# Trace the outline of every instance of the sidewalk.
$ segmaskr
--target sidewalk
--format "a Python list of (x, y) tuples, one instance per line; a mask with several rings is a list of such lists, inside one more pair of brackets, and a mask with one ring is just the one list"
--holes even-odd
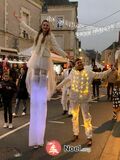
[(119, 113), (117, 122), (116, 123), (107, 142), (103, 151), (101, 155), (100, 160), (120, 160), (120, 113)]

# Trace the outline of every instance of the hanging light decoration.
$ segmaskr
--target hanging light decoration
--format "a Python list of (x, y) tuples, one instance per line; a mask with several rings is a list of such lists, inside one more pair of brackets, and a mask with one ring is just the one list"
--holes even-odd
[(86, 36), (90, 36), (103, 33), (104, 32), (108, 32), (113, 30), (116, 29), (120, 28), (120, 22), (115, 22), (117, 23), (112, 24), (102, 27), (92, 27), (91, 29), (91, 26), (89, 27), (90, 26), (83, 28), (82, 27), (80, 31), (79, 29), (76, 33), (76, 35), (78, 38), (82, 36), (85, 37)]
[[(75, 29), (77, 30), (76, 35), (78, 38), (81, 37), (92, 36), (103, 33), (104, 32), (108, 32), (113, 30), (116, 29), (120, 28), (120, 22), (116, 22), (112, 24), (100, 27), (90, 26), (85, 25), (81, 24), (78, 24), (74, 22), (63, 19), (62, 24), (67, 27), (71, 29)], [(50, 21), (54, 26), (56, 22), (56, 18), (52, 16), (51, 17), (50, 15), (46, 17), (48, 21)]]

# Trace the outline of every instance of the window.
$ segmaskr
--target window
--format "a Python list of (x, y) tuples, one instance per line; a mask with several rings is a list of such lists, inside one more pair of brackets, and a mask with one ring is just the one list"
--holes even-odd
[(62, 16), (57, 16), (56, 19), (56, 28), (61, 29), (63, 28), (64, 22), (64, 17)]
[(22, 33), (23, 36), (22, 37), (26, 39), (30, 38), (29, 37), (27, 32), (23, 30)]
[[(21, 16), (23, 21), (28, 25), (30, 25), (30, 13), (28, 9), (22, 7), (20, 13), (21, 11)], [(26, 31), (22, 28), (21, 29), (21, 37), (26, 38), (24, 39), (29, 39), (30, 37)]]
[[(29, 25), (29, 15), (27, 13), (23, 12), (23, 14), (22, 18), (25, 23)], [(28, 33), (24, 30), (22, 30), (22, 37), (26, 39), (28, 39), (29, 38)]]

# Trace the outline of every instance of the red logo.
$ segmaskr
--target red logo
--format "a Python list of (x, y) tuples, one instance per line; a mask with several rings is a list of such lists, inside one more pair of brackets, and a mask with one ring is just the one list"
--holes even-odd
[(50, 141), (46, 144), (46, 150), (49, 155), (53, 156), (57, 156), (61, 151), (61, 145), (58, 141), (54, 140)]

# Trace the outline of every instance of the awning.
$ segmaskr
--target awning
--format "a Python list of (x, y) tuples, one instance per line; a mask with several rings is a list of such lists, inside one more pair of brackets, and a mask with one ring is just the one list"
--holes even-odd
[(14, 56), (18, 56), (18, 51), (16, 49), (8, 48), (0, 47), (0, 55)]

